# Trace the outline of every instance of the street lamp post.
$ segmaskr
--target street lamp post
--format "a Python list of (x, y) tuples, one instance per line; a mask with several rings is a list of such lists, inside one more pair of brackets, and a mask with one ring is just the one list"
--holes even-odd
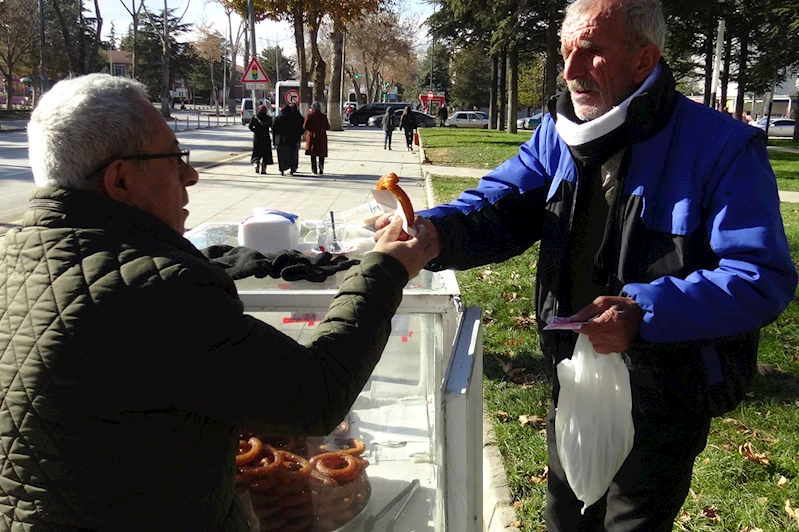
[(40, 78), (40, 96), (44, 94), (48, 89), (48, 82), (45, 67), (45, 27), (44, 4), (44, 0), (39, 0), (38, 3), (40, 30), (40, 56), (39, 60)]

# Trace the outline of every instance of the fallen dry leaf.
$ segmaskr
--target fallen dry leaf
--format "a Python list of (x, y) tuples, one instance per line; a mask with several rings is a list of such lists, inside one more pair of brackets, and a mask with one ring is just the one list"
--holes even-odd
[(522, 505), (521, 501), (516, 501), (513, 503), (513, 507), (516, 508), (520, 508)]
[(548, 477), (548, 466), (546, 466), (543, 471), (541, 475), (537, 476), (533, 475), (530, 479), (530, 481), (535, 484), (539, 484), (545, 482), (547, 482), (546, 481)]
[(710, 506), (706, 506), (703, 508), (701, 513), (702, 517), (714, 522), (719, 522), (721, 519), (718, 510), (715, 505)]
[(502, 422), (507, 422), (507, 419), (508, 421), (510, 415), (506, 412), (500, 410), (495, 413), (496, 418)]
[(799, 509), (795, 509), (791, 507), (790, 500), (786, 499), (784, 509), (787, 515), (791, 518), (799, 522)]
[(479, 280), (485, 280), (489, 277), (494, 274), (494, 271), (489, 268), (488, 268), (484, 270), (483, 270), (477, 278)]
[(678, 520), (683, 523), (688, 522), (691, 520), (691, 514), (686, 511), (684, 511), (679, 515)]
[(511, 527), (520, 528), (521, 527), (521, 523), (518, 521), (514, 521), (507, 525)]
[(760, 375), (767, 376), (777, 374), (785, 374), (789, 373), (785, 370), (766, 363), (757, 363), (757, 370)]
[(705, 464), (710, 463), (710, 459), (706, 457), (706, 458), (703, 459), (702, 463)]
[(763, 465), (769, 465), (770, 461), (769, 460), (764, 453), (759, 453), (755, 451), (750, 442), (748, 442), (738, 447), (739, 453), (747, 460), (762, 464)]
[(763, 532), (763, 529), (755, 527), (747, 527), (749, 526), (742, 528), (740, 532)]
[(517, 316), (512, 316), (512, 318), (519, 326), (526, 327), (532, 327), (536, 325), (535, 318), (534, 314), (530, 315), (526, 315), (522, 314)]
[(784, 488), (788, 483), (788, 479), (784, 476), (781, 475), (777, 482), (777, 486), (780, 488)]
[(503, 372), (507, 375), (511, 371), (514, 369), (512, 361), (506, 360), (495, 356), (494, 358), (501, 368)]
[(523, 415), (525, 414), (519, 416), (518, 420), (521, 426), (531, 425), (535, 428), (539, 428), (545, 425), (547, 419), (544, 417), (532, 415)]
[(766, 497), (759, 497), (755, 499), (755, 503), (756, 502), (763, 504), (767, 503), (768, 502), (768, 498)]

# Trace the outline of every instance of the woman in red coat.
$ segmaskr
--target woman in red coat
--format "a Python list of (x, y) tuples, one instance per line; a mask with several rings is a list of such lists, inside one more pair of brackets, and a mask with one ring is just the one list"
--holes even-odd
[(311, 159), (312, 173), (324, 174), (324, 160), (328, 153), (327, 136), (326, 131), (331, 129), (326, 115), (322, 113), (320, 102), (314, 102), (311, 109), (304, 122), (303, 127), (307, 131), (306, 142), (306, 155), (309, 155)]

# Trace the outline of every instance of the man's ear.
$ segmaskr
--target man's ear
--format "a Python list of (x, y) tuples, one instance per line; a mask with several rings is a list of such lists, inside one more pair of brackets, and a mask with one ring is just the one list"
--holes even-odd
[(107, 196), (118, 201), (128, 203), (127, 198), (129, 192), (129, 188), (126, 182), (128, 178), (126, 170), (122, 160), (114, 160), (106, 169), (102, 177), (103, 189)]
[(661, 53), (657, 45), (651, 43), (644, 46), (638, 51), (637, 56), (638, 57), (637, 66), (634, 72), (634, 84), (642, 84), (652, 72), (660, 60)]

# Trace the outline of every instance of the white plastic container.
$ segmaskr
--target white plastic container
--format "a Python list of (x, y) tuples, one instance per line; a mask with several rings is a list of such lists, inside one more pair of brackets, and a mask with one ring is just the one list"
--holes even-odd
[(300, 231), (297, 215), (273, 209), (256, 208), (251, 215), (239, 224), (238, 231), (238, 237), (239, 245), (251, 248), (265, 254), (273, 254), (283, 250), (297, 249), (299, 243)]

